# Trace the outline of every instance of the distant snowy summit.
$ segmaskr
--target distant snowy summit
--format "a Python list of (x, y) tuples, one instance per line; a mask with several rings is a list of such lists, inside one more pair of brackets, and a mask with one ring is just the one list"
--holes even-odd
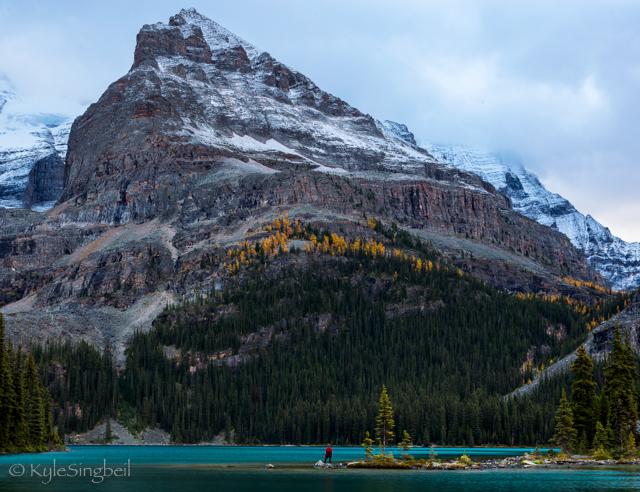
[(565, 198), (546, 189), (537, 177), (513, 159), (467, 146), (424, 144), (424, 148), (441, 162), (456, 168), (476, 174), (510, 199), (515, 210), (536, 221), (559, 231), (566, 235), (576, 247), (584, 251), (590, 264), (617, 290), (634, 289), (640, 287), (640, 243), (628, 243), (614, 236), (609, 229), (599, 223), (589, 215), (583, 215)]
[(14, 109), (18, 100), (8, 79), (0, 75), (0, 207), (11, 208), (32, 208), (36, 210), (45, 210), (51, 207), (62, 191), (64, 172), (64, 161), (70, 129), (72, 122), (66, 116), (39, 113), (35, 114), (26, 114)]

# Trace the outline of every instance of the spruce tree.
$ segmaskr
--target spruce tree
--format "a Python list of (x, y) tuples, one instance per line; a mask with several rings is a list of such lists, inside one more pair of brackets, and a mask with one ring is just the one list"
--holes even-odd
[(571, 403), (574, 421), (574, 427), (580, 439), (580, 452), (586, 452), (589, 448), (595, 432), (596, 408), (596, 383), (593, 374), (593, 363), (586, 350), (583, 344), (577, 351), (577, 357), (571, 367), (573, 378), (571, 394)]
[(597, 422), (596, 425), (595, 434), (593, 442), (593, 450), (601, 449), (606, 450), (609, 446), (609, 441), (606, 429), (604, 427), (601, 422)]
[(408, 453), (410, 449), (413, 445), (412, 439), (409, 433), (405, 430), (404, 430), (402, 435), (402, 439), (400, 443), (400, 447), (402, 448), (405, 453)]
[(636, 441), (634, 435), (634, 433), (630, 432), (628, 438), (627, 443), (625, 449), (625, 455), (629, 457), (634, 457), (637, 453), (636, 445)]
[(29, 444), (36, 450), (41, 450), (45, 449), (48, 439), (47, 428), (47, 419), (45, 403), (43, 396), (43, 388), (39, 382), (39, 378), (34, 359), (30, 353), (27, 360), (27, 376), (28, 380), (34, 382), (29, 385), (26, 400), (27, 419), (29, 430)]
[(6, 377), (4, 369), (5, 360), (4, 339), (4, 324), (2, 314), (0, 312), (0, 452), (6, 450), (9, 442), (9, 438), (8, 434), (5, 434), (5, 429), (8, 429), (8, 423), (7, 421), (9, 417), (5, 410), (5, 401), (6, 387), (7, 383), (5, 379)]
[(13, 410), (12, 423), (12, 441), (16, 448), (23, 451), (27, 446), (28, 442), (28, 428), (26, 416), (26, 390), (24, 354), (20, 348), (16, 353), (13, 370), (14, 374), (13, 380), (14, 386), (15, 404)]
[(603, 390), (607, 398), (609, 410), (609, 424), (612, 429), (616, 446), (621, 449), (625, 448), (630, 433), (635, 433), (635, 428), (638, 416), (636, 388), (637, 384), (637, 366), (635, 354), (629, 345), (623, 341), (620, 332), (616, 329), (612, 350), (605, 367), (605, 382)]
[(566, 395), (566, 391), (563, 389), (559, 406), (556, 413), (554, 431), (553, 442), (561, 448), (562, 452), (569, 453), (574, 447), (576, 441), (577, 435), (576, 429), (574, 427), (573, 412)]
[(361, 445), (364, 449), (365, 451), (365, 455), (367, 459), (372, 459), (373, 457), (373, 446), (374, 442), (370, 435), (369, 431), (365, 431), (365, 436)]
[(593, 440), (592, 455), (597, 459), (611, 459), (611, 456), (609, 452), (609, 447), (610, 447), (608, 434), (606, 429), (599, 420), (596, 424), (595, 436)]
[(394, 413), (392, 403), (385, 385), (383, 384), (378, 402), (378, 413), (376, 417), (376, 426), (375, 428), (377, 440), (381, 447), (382, 454), (384, 455), (387, 447), (392, 441), (395, 436), (394, 430), (395, 426)]
[[(16, 404), (13, 377), (13, 355), (10, 343), (4, 343), (1, 348), (0, 363), (0, 377), (2, 390), (0, 394), (0, 415), (2, 416), (0, 422), (0, 449), (8, 450), (13, 449), (15, 445), (12, 440)], [(0, 325), (2, 325), (1, 318)], [(2, 329), (2, 336), (4, 334)]]
[(10, 437), (11, 422), (10, 404), (11, 368), (8, 359), (8, 354), (5, 347), (4, 332), (4, 319), (0, 312), (0, 451), (7, 450), (10, 446), (11, 442)]

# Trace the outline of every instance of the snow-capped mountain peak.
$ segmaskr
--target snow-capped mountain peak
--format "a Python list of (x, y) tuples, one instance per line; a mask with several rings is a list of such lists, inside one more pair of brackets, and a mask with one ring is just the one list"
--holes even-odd
[(610, 230), (598, 222), (592, 216), (582, 214), (566, 199), (560, 195), (547, 190), (537, 177), (526, 169), (520, 162), (498, 154), (463, 145), (437, 145), (428, 143), (423, 145), (431, 154), (444, 164), (476, 174), (491, 184), (499, 191), (511, 199), (513, 208), (524, 215), (565, 234), (575, 246), (584, 251), (590, 264), (617, 290), (626, 290), (640, 287), (640, 243), (628, 243), (613, 235)]
[(212, 51), (232, 49), (238, 47), (242, 47), (247, 53), (250, 58), (254, 58), (263, 52), (250, 43), (241, 38), (214, 21), (202, 15), (195, 8), (183, 9), (169, 20), (169, 25), (180, 26), (183, 35), (190, 36), (193, 32), (193, 28), (200, 28), (204, 38)]

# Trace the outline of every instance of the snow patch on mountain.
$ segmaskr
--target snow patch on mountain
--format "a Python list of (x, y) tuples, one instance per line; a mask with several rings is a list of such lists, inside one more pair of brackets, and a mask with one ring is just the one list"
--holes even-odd
[[(187, 37), (193, 34), (193, 29), (197, 27), (200, 29), (206, 41), (212, 49), (222, 51), (232, 49), (237, 47), (241, 47), (246, 51), (249, 58), (255, 58), (263, 52), (214, 21), (202, 15), (193, 8), (182, 9), (174, 19), (180, 18), (185, 21), (180, 27), (183, 36)], [(158, 26), (165, 26), (159, 22)]]
[[(46, 157), (57, 154), (63, 162), (66, 155), (68, 138), (72, 121), (66, 116), (46, 113), (26, 114), (19, 111), (19, 101), (7, 78), (0, 76), (0, 207), (9, 208), (20, 208), (24, 206), (24, 195), (28, 185), (30, 172), (36, 163)], [(32, 204), (33, 210), (44, 210), (50, 208), (54, 202)]]
[(376, 120), (377, 125), (385, 135), (399, 140), (414, 147), (417, 147), (417, 145), (414, 134), (408, 129), (407, 125), (389, 120), (379, 121), (381, 120)]
[(582, 214), (565, 198), (546, 189), (536, 176), (530, 172), (511, 156), (506, 156), (462, 145), (446, 145), (424, 144), (423, 147), (444, 164), (476, 174), (510, 198), (514, 209), (540, 223), (555, 229), (566, 235), (576, 247), (584, 251), (590, 264), (617, 290), (628, 290), (640, 287), (640, 243), (628, 243), (613, 235), (609, 230), (590, 216)]

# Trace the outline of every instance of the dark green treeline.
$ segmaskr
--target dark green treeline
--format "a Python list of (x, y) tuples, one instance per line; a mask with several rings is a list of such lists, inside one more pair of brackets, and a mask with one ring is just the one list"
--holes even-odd
[(14, 350), (11, 345), (5, 341), (4, 320), (0, 313), (0, 452), (44, 451), (61, 445), (61, 440), (57, 430), (52, 423), (50, 400), (50, 395), (42, 383), (33, 356), (20, 349)]

